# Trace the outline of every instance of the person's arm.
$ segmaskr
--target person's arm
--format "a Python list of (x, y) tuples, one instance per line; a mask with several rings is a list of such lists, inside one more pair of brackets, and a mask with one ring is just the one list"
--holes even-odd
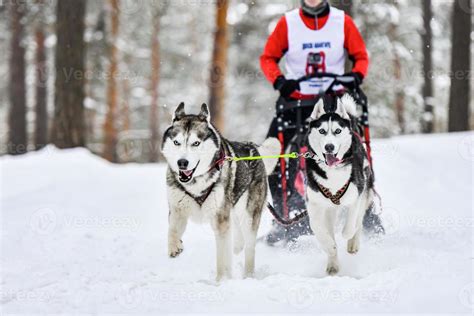
[(269, 81), (274, 85), (277, 78), (282, 76), (282, 73), (278, 64), (280, 60), (284, 55), (288, 49), (288, 30), (285, 16), (283, 16), (278, 22), (274, 30), (268, 39), (263, 52), (260, 58), (260, 65), (263, 72), (268, 81)]
[(368, 74), (369, 59), (364, 40), (363, 39), (357, 27), (351, 17), (347, 15), (345, 15), (344, 31), (345, 33), (344, 48), (348, 51), (349, 59), (354, 62), (352, 72), (360, 74), (363, 79)]

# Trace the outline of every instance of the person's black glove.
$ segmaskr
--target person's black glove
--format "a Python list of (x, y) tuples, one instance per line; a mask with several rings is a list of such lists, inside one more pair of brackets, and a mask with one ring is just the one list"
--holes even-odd
[(350, 83), (345, 84), (346, 87), (352, 90), (361, 85), (363, 81), (363, 76), (361, 73), (357, 72), (350, 72), (343, 75), (344, 76), (349, 76), (354, 78), (354, 81)]
[(300, 86), (298, 81), (293, 79), (287, 80), (284, 76), (280, 76), (275, 80), (274, 85), (273, 85), (275, 89), (280, 91), (280, 95), (285, 98), (287, 98), (295, 91), (300, 89)]

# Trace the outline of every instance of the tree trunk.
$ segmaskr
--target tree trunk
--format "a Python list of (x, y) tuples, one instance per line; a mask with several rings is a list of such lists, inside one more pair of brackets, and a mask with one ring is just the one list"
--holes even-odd
[(353, 12), (353, 1), (351, 0), (332, 0), (332, 5), (342, 10), (347, 14), (351, 16), (352, 16)]
[(224, 128), (224, 110), (225, 88), (225, 80), (227, 65), (227, 50), (228, 46), (227, 31), (227, 23), (226, 21), (228, 5), (228, 0), (216, 0), (216, 22), (214, 38), (214, 45), (212, 57), (212, 62), (210, 72), (210, 78), (208, 83), (210, 88), (210, 94), (209, 105), (212, 121), (219, 130), (223, 132)]
[(423, 11), (424, 29), (422, 34), (423, 68), (424, 82), (422, 92), (424, 103), (424, 112), (422, 118), (422, 131), (425, 133), (432, 133), (434, 128), (434, 107), (433, 86), (432, 47), (432, 35), (431, 22), (433, 17), (431, 4), (431, 0), (423, 0), (422, 3)]
[[(126, 131), (130, 129), (130, 105), (129, 107), (130, 99), (130, 81), (128, 77), (129, 76), (124, 76), (123, 80), (122, 81), (122, 96), (121, 107), (120, 111), (121, 131)], [(127, 56), (124, 56), (124, 61), (126, 65), (130, 65), (131, 61), (129, 55), (125, 55)]]
[(35, 149), (42, 149), (48, 142), (48, 124), (47, 101), (47, 79), (46, 56), (45, 45), (44, 47), (45, 36), (42, 22), (40, 22), (37, 27), (35, 35), (36, 45), (36, 87), (36, 94), (35, 99), (36, 103), (35, 108), (36, 115), (35, 120)]
[(157, 162), (160, 158), (160, 145), (159, 121), (160, 117), (158, 104), (159, 96), (160, 63), (160, 45), (159, 41), (160, 25), (160, 18), (161, 20), (160, 12), (155, 12), (152, 17), (153, 26), (151, 46), (152, 51), (151, 60), (151, 81), (150, 79), (151, 87), (150, 122), (151, 141), (150, 156), (150, 162)]
[(403, 84), (401, 77), (401, 63), (400, 56), (395, 52), (393, 63), (394, 70), (395, 86), (395, 97), (394, 106), (396, 114), (397, 120), (400, 130), (401, 134), (404, 134), (406, 130), (405, 125), (405, 120), (404, 116), (405, 110)]
[[(405, 121), (404, 114), (405, 110), (404, 99), (404, 87), (402, 79), (402, 63), (401, 58), (398, 52), (397, 53), (396, 45), (398, 41), (398, 24), (392, 23), (389, 28), (389, 33), (388, 35), (392, 43), (393, 47), (393, 58), (392, 62), (394, 82), (395, 97), (394, 104), (394, 108), (396, 115), (397, 120), (400, 130), (401, 134), (405, 134)], [(398, 4), (394, 3), (394, 5), (398, 12)]]
[(53, 143), (60, 148), (68, 148), (81, 146), (85, 146), (84, 94), (85, 70), (85, 62), (84, 23), (86, 4), (87, 0), (62, 0), (57, 2), (57, 20), (56, 24), (57, 34), (57, 39), (55, 63), (55, 70), (56, 74), (55, 85), (55, 112), (51, 138)]
[(118, 61), (118, 53), (117, 42), (119, 27), (119, 0), (109, 0), (111, 16), (111, 40), (109, 60), (109, 72), (107, 92), (107, 101), (108, 107), (104, 125), (104, 146), (103, 157), (108, 160), (113, 162), (117, 162), (116, 145), (117, 147), (117, 130), (116, 125), (118, 94), (117, 83)]
[(27, 149), (26, 105), (25, 65), (25, 49), (21, 43), (24, 33), (24, 26), (22, 20), (24, 17), (26, 9), (26, 3), (19, 1), (8, 1), (9, 5), (11, 18), (11, 53), (9, 61), (9, 99), (10, 101), (9, 122), (8, 153), (13, 155), (25, 153)]
[(470, 101), (470, 49), (472, 25), (471, 24), (471, 9), (469, 5), (470, 0), (456, 0), (453, 5), (452, 28), (452, 45), (451, 68), (451, 84), (449, 100), (449, 112), (448, 129), (450, 132), (470, 130), (469, 119), (470, 115), (469, 111)]

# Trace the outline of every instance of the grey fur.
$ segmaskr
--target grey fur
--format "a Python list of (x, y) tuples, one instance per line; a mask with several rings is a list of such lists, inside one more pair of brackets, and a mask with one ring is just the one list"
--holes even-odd
[[(245, 266), (245, 274), (250, 277), (254, 271), (254, 257), (256, 236), (262, 212), (265, 205), (267, 192), (267, 174), (265, 165), (261, 160), (241, 161), (226, 161), (220, 166), (214, 163), (220, 159), (222, 155), (237, 157), (259, 155), (259, 146), (249, 142), (234, 142), (223, 138), (210, 122), (208, 107), (204, 103), (198, 115), (184, 114), (184, 107), (178, 106), (172, 124), (164, 133), (162, 149), (172, 148), (173, 139), (183, 134), (185, 139), (196, 136), (202, 144), (207, 143), (209, 150), (202, 153), (197, 164), (212, 156), (211, 162), (206, 167), (199, 166), (201, 173), (184, 183), (180, 179), (180, 174), (175, 170), (173, 158), (165, 153), (169, 166), (167, 173), (168, 196), (170, 212), (169, 253), (171, 257), (177, 256), (182, 250), (182, 243), (181, 238), (188, 218), (199, 217), (209, 218), (212, 227), (216, 235), (217, 257), (217, 279), (230, 276), (231, 268), (228, 250), (230, 230), (234, 224), (234, 252), (239, 252), (245, 246), (246, 259)], [(199, 170), (197, 165), (194, 170)]]

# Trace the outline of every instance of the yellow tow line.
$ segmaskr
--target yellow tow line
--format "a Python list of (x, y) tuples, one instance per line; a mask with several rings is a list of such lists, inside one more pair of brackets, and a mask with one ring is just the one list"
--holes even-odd
[(287, 154), (274, 155), (258, 156), (237, 157), (226, 157), (226, 160), (230, 161), (234, 161), (253, 160), (281, 158), (298, 158), (298, 153), (294, 152)]

